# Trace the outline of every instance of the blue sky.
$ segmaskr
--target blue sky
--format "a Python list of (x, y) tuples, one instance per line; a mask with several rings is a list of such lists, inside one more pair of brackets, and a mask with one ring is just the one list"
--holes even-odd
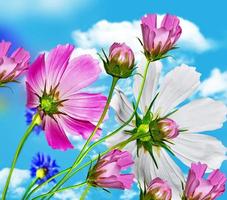
[[(117, 0), (113, 1), (95, 0), (18, 0), (16, 4), (14, 0), (0, 1), (1, 12), (0, 13), (0, 39), (9, 40), (13, 42), (13, 47), (22, 46), (31, 52), (33, 60), (40, 51), (45, 51), (54, 47), (58, 44), (71, 43), (75, 44), (79, 48), (78, 53), (88, 52), (94, 55), (99, 51), (101, 47), (107, 48), (114, 39), (121, 42), (125, 40), (132, 47), (137, 48), (134, 38), (134, 34), (139, 33), (138, 22), (141, 16), (147, 13), (156, 13), (160, 14), (169, 13), (174, 14), (182, 18), (183, 28), (183, 32), (182, 39), (179, 43), (180, 49), (174, 53), (175, 60), (165, 60), (165, 73), (173, 67), (183, 62), (190, 65), (196, 66), (198, 71), (202, 73), (201, 79), (203, 84), (194, 97), (209, 96), (224, 101), (227, 105), (227, 64), (226, 60), (227, 46), (227, 16), (226, 9), (227, 3), (223, 1), (216, 2), (212, 1), (203, 2), (194, 0), (188, 1), (174, 0), (176, 1), (164, 0), (160, 1), (138, 0), (131, 1), (127, 0)], [(23, 84), (12, 84), (13, 93), (7, 89), (1, 89), (0, 96), (0, 125), (1, 129), (0, 152), (0, 174), (4, 174), (4, 169), (10, 166), (11, 159), (14, 153), (16, 145), (26, 129), (24, 114), (26, 100), (25, 97), (25, 92)], [(14, 188), (10, 191), (10, 195), (9, 199), (16, 199), (18, 194), (28, 182), (28, 175), (26, 169), (30, 168), (30, 162), (33, 155), (38, 151), (47, 153), (56, 159), (62, 169), (68, 166), (73, 160), (77, 151), (62, 152), (53, 150), (48, 146), (43, 134), (39, 136), (33, 134), (25, 146), (17, 165), (17, 169), (23, 171), (20, 171), (25, 180), (18, 180), (15, 178), (16, 183)], [(90, 197), (95, 194), (99, 200), (107, 198), (112, 199), (138, 199), (135, 192), (124, 193), (125, 197), (122, 197), (123, 192), (114, 191), (111, 195), (99, 190), (95, 190), (90, 193)], [(92, 86), (92, 89), (107, 94), (110, 80), (103, 75), (98, 82)], [(216, 136), (227, 146), (227, 127), (226, 123), (222, 129), (209, 133)], [(124, 87), (126, 94), (131, 95), (131, 79), (125, 83), (120, 82), (120, 86), (127, 84), (128, 88)], [(70, 200), (74, 196), (78, 196), (80, 191), (71, 191), (67, 193)], [(74, 142), (75, 146), (81, 146), (81, 140), (74, 138)], [(225, 161), (221, 169), (226, 173), (227, 171), (227, 162)], [(227, 199), (227, 193), (220, 198), (221, 199)], [(75, 178), (74, 182), (78, 182), (81, 176)], [(99, 152), (103, 147), (95, 150)], [(56, 197), (57, 200), (63, 197)], [(109, 35), (105, 34), (110, 31)], [(128, 198), (131, 194), (132, 198)]]

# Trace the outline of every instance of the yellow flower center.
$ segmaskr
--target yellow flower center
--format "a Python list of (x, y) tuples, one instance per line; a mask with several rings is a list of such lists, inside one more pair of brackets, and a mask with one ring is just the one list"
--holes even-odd
[(36, 173), (36, 177), (41, 179), (45, 177), (46, 175), (47, 170), (45, 168), (41, 168), (37, 170)]

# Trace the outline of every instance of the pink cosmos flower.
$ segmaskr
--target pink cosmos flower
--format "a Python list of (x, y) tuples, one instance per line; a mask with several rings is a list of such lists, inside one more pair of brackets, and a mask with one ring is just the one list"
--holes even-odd
[(120, 174), (121, 170), (124, 170), (131, 166), (133, 163), (132, 157), (130, 153), (126, 151), (114, 150), (113, 150), (101, 158), (89, 173), (88, 180), (89, 183), (95, 187), (111, 188), (124, 189), (130, 189), (133, 182), (134, 175), (132, 174)]
[(8, 51), (12, 43), (3, 41), (1, 42), (0, 43), (0, 86), (2, 86), (7, 83), (10, 82), (15, 81), (28, 67), (28, 63), (30, 58), (30, 54), (22, 48), (18, 48), (17, 50), (13, 52), (11, 56), (7, 56)]
[(88, 55), (83, 55), (70, 60), (70, 56), (75, 47), (68, 44), (66, 45), (59, 45), (51, 51), (45, 59), (45, 54), (41, 54), (31, 66), (29, 67), (26, 84), (27, 92), (27, 106), (30, 108), (37, 108), (38, 111), (42, 120), (42, 126), (46, 136), (49, 145), (55, 149), (65, 150), (73, 147), (66, 135), (66, 133), (73, 134), (73, 135), (78, 134), (87, 139), (93, 130), (94, 130), (95, 126), (92, 122), (97, 122), (102, 112), (106, 102), (106, 97), (99, 94), (95, 94), (79, 91), (88, 86), (96, 80), (101, 71), (97, 60)]
[(226, 179), (225, 175), (218, 170), (218, 169), (213, 171), (210, 174), (207, 179), (203, 178), (204, 175), (207, 168), (207, 164), (196, 163), (198, 164), (192, 164), (188, 176), (185, 189), (185, 196), (187, 200), (213, 200), (215, 199), (224, 193), (225, 189), (225, 183), (227, 179)]
[(143, 195), (142, 196), (142, 200), (153, 200), (151, 199), (160, 200), (171, 200), (172, 196), (172, 192), (171, 189), (167, 183), (167, 182), (157, 177), (158, 178), (153, 179), (150, 184), (146, 190), (145, 194)]
[(155, 14), (149, 14), (145, 16), (143, 16), (141, 21), (141, 25), (143, 40), (143, 45), (145, 53), (145, 55), (151, 59), (158, 59), (165, 55), (167, 52), (173, 48), (176, 42), (179, 38), (182, 32), (182, 30), (179, 24), (179, 19), (175, 16), (167, 14), (164, 17), (159, 28), (157, 26), (157, 15)]

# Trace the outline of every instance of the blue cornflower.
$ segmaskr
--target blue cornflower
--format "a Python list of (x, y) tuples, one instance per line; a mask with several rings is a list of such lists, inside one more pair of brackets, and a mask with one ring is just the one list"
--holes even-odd
[[(37, 110), (36, 108), (30, 108), (32, 109), (27, 108), (26, 111), (25, 118), (26, 116), (26, 124), (29, 125), (30, 125), (33, 119), (33, 116), (36, 114)], [(40, 125), (36, 125), (33, 129), (34, 133), (35, 132), (38, 136), (42, 130), (42, 126)]]
[[(37, 184), (41, 184), (59, 172), (58, 168), (60, 167), (57, 165), (55, 160), (52, 160), (50, 156), (45, 156), (45, 155), (41, 153), (37, 153), (37, 155), (33, 157), (31, 166), (30, 171), (31, 177), (37, 178)], [(54, 178), (52, 181), (56, 182), (55, 181)]]

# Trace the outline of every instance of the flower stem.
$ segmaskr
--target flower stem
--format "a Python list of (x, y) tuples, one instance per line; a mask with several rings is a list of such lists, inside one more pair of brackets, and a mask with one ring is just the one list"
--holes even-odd
[(36, 180), (35, 178), (27, 188), (22, 198), (22, 200), (25, 200), (26, 198), (26, 197), (35, 184), (38, 179), (37, 177)]
[(11, 166), (6, 182), (2, 195), (2, 200), (5, 200), (6, 198), (7, 193), (8, 189), (12, 174), (14, 169), (19, 156), (24, 144), (26, 141), (28, 137), (33, 129), (40, 121), (40, 117), (38, 113), (34, 116), (34, 117), (31, 124), (30, 125), (23, 136), (16, 150)]
[[(113, 95), (114, 89), (119, 79), (120, 78), (114, 77), (113, 78), (111, 86), (108, 97), (107, 101), (102, 114), (95, 128), (87, 140), (78, 156), (77, 157), (73, 164), (65, 175), (50, 191), (51, 192), (60, 188), (62, 184), (64, 184), (67, 180), (69, 175), (72, 171), (78, 164), (76, 163), (80, 162), (83, 157), (83, 153), (86, 149), (92, 139), (98, 130), (104, 119), (108, 110), (110, 103), (111, 100)], [(49, 195), (51, 196), (46, 199), (50, 199), (53, 195)]]
[(87, 186), (83, 192), (80, 198), (80, 200), (85, 200), (86, 197), (91, 187), (90, 183), (89, 185), (88, 183)]
[(47, 196), (51, 194), (54, 195), (56, 193), (62, 192), (69, 189), (75, 189), (83, 186), (87, 184), (86, 182), (82, 182), (84, 183), (79, 183), (79, 184), (67, 187), (54, 191), (40, 195), (33, 198), (32, 200), (34, 200)]

